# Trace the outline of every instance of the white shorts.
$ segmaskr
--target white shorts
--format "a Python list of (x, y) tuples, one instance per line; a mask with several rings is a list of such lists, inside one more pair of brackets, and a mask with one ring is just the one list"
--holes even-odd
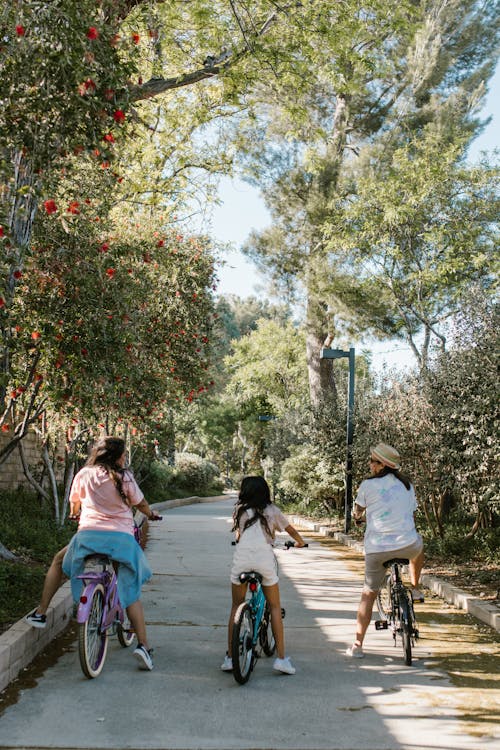
[(236, 584), (240, 584), (239, 575), (243, 572), (255, 571), (262, 575), (262, 585), (269, 586), (279, 583), (277, 562), (272, 547), (268, 544), (256, 546), (241, 546), (237, 543), (233, 559), (230, 577), (231, 583)]

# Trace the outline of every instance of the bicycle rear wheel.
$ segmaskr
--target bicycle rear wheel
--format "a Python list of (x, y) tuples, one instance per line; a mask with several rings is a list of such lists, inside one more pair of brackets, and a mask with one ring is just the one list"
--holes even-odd
[(399, 597), (401, 633), (404, 656), (406, 665), (411, 667), (412, 661), (412, 648), (413, 620), (407, 594), (406, 592), (401, 592)]
[(233, 667), (233, 675), (238, 683), (243, 684), (247, 682), (253, 667), (254, 654), (253, 653), (253, 620), (248, 603), (243, 603), (239, 606), (234, 619), (232, 637), (232, 648), (231, 652)]
[(259, 642), (266, 656), (270, 657), (274, 654), (276, 647), (274, 636), (272, 631), (270, 610), (268, 604), (266, 604), (259, 631)]
[(389, 620), (392, 611), (391, 594), (391, 578), (389, 574), (387, 574), (381, 587), (377, 595), (376, 601), (380, 619), (383, 620)]
[(79, 625), (79, 655), (81, 668), (86, 677), (90, 679), (98, 676), (102, 670), (106, 656), (108, 640), (106, 633), (101, 631), (101, 625), (104, 603), (105, 594), (103, 585), (99, 582), (93, 590), (91, 604), (87, 620)]

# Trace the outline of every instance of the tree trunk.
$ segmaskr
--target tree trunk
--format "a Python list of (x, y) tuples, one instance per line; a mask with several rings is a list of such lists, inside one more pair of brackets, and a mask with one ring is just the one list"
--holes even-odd
[(316, 301), (310, 296), (308, 300), (306, 318), (306, 355), (309, 380), (310, 400), (314, 409), (319, 409), (321, 405), (329, 401), (336, 400), (337, 394), (331, 360), (320, 360), (320, 351), (324, 344), (326, 333), (325, 328), (327, 317), (326, 304)]

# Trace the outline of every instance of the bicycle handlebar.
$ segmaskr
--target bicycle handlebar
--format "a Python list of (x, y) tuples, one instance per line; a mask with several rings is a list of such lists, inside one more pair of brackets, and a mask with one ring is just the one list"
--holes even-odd
[[(295, 547), (296, 544), (295, 541), (286, 541), (284, 544), (284, 548), (287, 549), (289, 549)], [(297, 549), (300, 549), (308, 547), (308, 543), (306, 543), (302, 546), (304, 547), (297, 547)]]

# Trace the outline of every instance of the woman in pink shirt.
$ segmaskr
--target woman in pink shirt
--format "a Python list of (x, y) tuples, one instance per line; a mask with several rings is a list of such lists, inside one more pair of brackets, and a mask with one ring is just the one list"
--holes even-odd
[[(96, 443), (86, 464), (74, 478), (70, 495), (70, 515), (79, 518), (78, 531), (65, 549), (57, 553), (47, 577), (41, 604), (27, 619), (34, 627), (43, 627), (46, 621), (46, 610), (51, 597), (57, 588), (62, 576), (60, 568), (62, 561), (62, 570), (71, 580), (72, 590), (75, 601), (79, 600), (83, 582), (76, 577), (84, 571), (85, 557), (93, 553), (108, 554), (118, 565), (117, 579), (119, 596), (137, 636), (138, 645), (134, 652), (142, 667), (151, 670), (153, 666), (146, 630), (143, 607), (140, 599), (141, 585), (151, 577), (151, 571), (144, 553), (134, 537), (134, 522), (132, 508), (139, 510), (150, 519), (158, 518), (145, 499), (130, 470), (125, 468), (126, 455), (124, 442), (121, 438), (105, 436)], [(55, 565), (57, 576), (52, 569)]]

